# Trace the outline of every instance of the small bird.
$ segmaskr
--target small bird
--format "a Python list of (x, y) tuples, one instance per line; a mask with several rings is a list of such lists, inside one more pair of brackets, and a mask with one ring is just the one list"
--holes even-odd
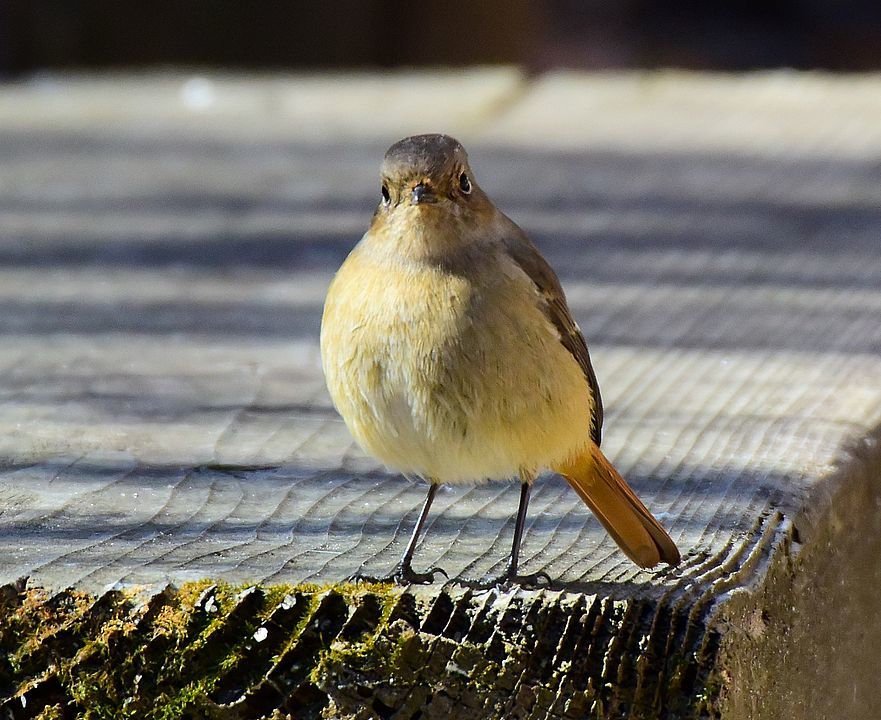
[(545, 574), (518, 574), (519, 551), (532, 481), (541, 470), (553, 469), (566, 479), (630, 559), (643, 568), (681, 560), (676, 545), (600, 450), (603, 410), (599, 388), (583, 335), (572, 317), (557, 275), (522, 230), (495, 207), (477, 184), (462, 144), (445, 134), (406, 137), (388, 148), (381, 167), (381, 198), (369, 229), (341, 266), (328, 290), (321, 326), (321, 358), (331, 399), (355, 439), (366, 451), (394, 470), (428, 480), (429, 491), (404, 555), (388, 579), (404, 583), (432, 583), (439, 567), (420, 574), (410, 564), (438, 484), (520, 478), (520, 502), (506, 571), (496, 582), (530, 585), (549, 580)]

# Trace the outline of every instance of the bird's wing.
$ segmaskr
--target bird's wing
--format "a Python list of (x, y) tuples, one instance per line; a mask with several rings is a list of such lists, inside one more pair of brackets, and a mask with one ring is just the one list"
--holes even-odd
[(593, 413), (591, 419), (591, 436), (596, 445), (600, 446), (603, 417), (603, 407), (598, 383), (591, 363), (587, 346), (584, 338), (568, 307), (562, 287), (556, 274), (534, 245), (520, 228), (512, 223), (513, 230), (506, 238), (504, 244), (509, 255), (534, 283), (545, 301), (545, 312), (558, 331), (563, 345), (573, 356), (579, 364), (589, 385), (594, 402)]

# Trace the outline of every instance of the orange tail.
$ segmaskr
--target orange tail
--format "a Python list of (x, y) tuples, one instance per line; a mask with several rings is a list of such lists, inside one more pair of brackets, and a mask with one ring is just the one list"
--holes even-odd
[(680, 554), (675, 544), (663, 528), (642, 503), (597, 446), (591, 443), (589, 448), (567, 463), (556, 466), (554, 470), (562, 474), (604, 526), (628, 557), (641, 567), (651, 567), (662, 561), (674, 566), (680, 562)]

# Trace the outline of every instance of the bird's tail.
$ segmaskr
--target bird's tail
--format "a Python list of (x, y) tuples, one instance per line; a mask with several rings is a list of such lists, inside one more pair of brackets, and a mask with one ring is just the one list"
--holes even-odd
[(669, 535), (638, 498), (597, 446), (591, 442), (588, 447), (576, 458), (552, 468), (565, 478), (600, 521), (627, 556), (641, 567), (651, 567), (662, 561), (674, 566), (680, 562), (679, 551)]

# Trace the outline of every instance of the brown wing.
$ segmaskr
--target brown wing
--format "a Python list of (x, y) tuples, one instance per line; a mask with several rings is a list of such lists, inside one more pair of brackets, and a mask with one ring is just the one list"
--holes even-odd
[(594, 402), (594, 410), (591, 419), (591, 436), (598, 447), (600, 445), (603, 419), (603, 407), (598, 383), (591, 363), (587, 346), (581, 331), (571, 315), (560, 282), (553, 270), (537, 249), (519, 227), (511, 223), (515, 231), (504, 242), (510, 256), (532, 280), (546, 301), (545, 309), (548, 317), (558, 330), (562, 343), (578, 362), (589, 385)]

